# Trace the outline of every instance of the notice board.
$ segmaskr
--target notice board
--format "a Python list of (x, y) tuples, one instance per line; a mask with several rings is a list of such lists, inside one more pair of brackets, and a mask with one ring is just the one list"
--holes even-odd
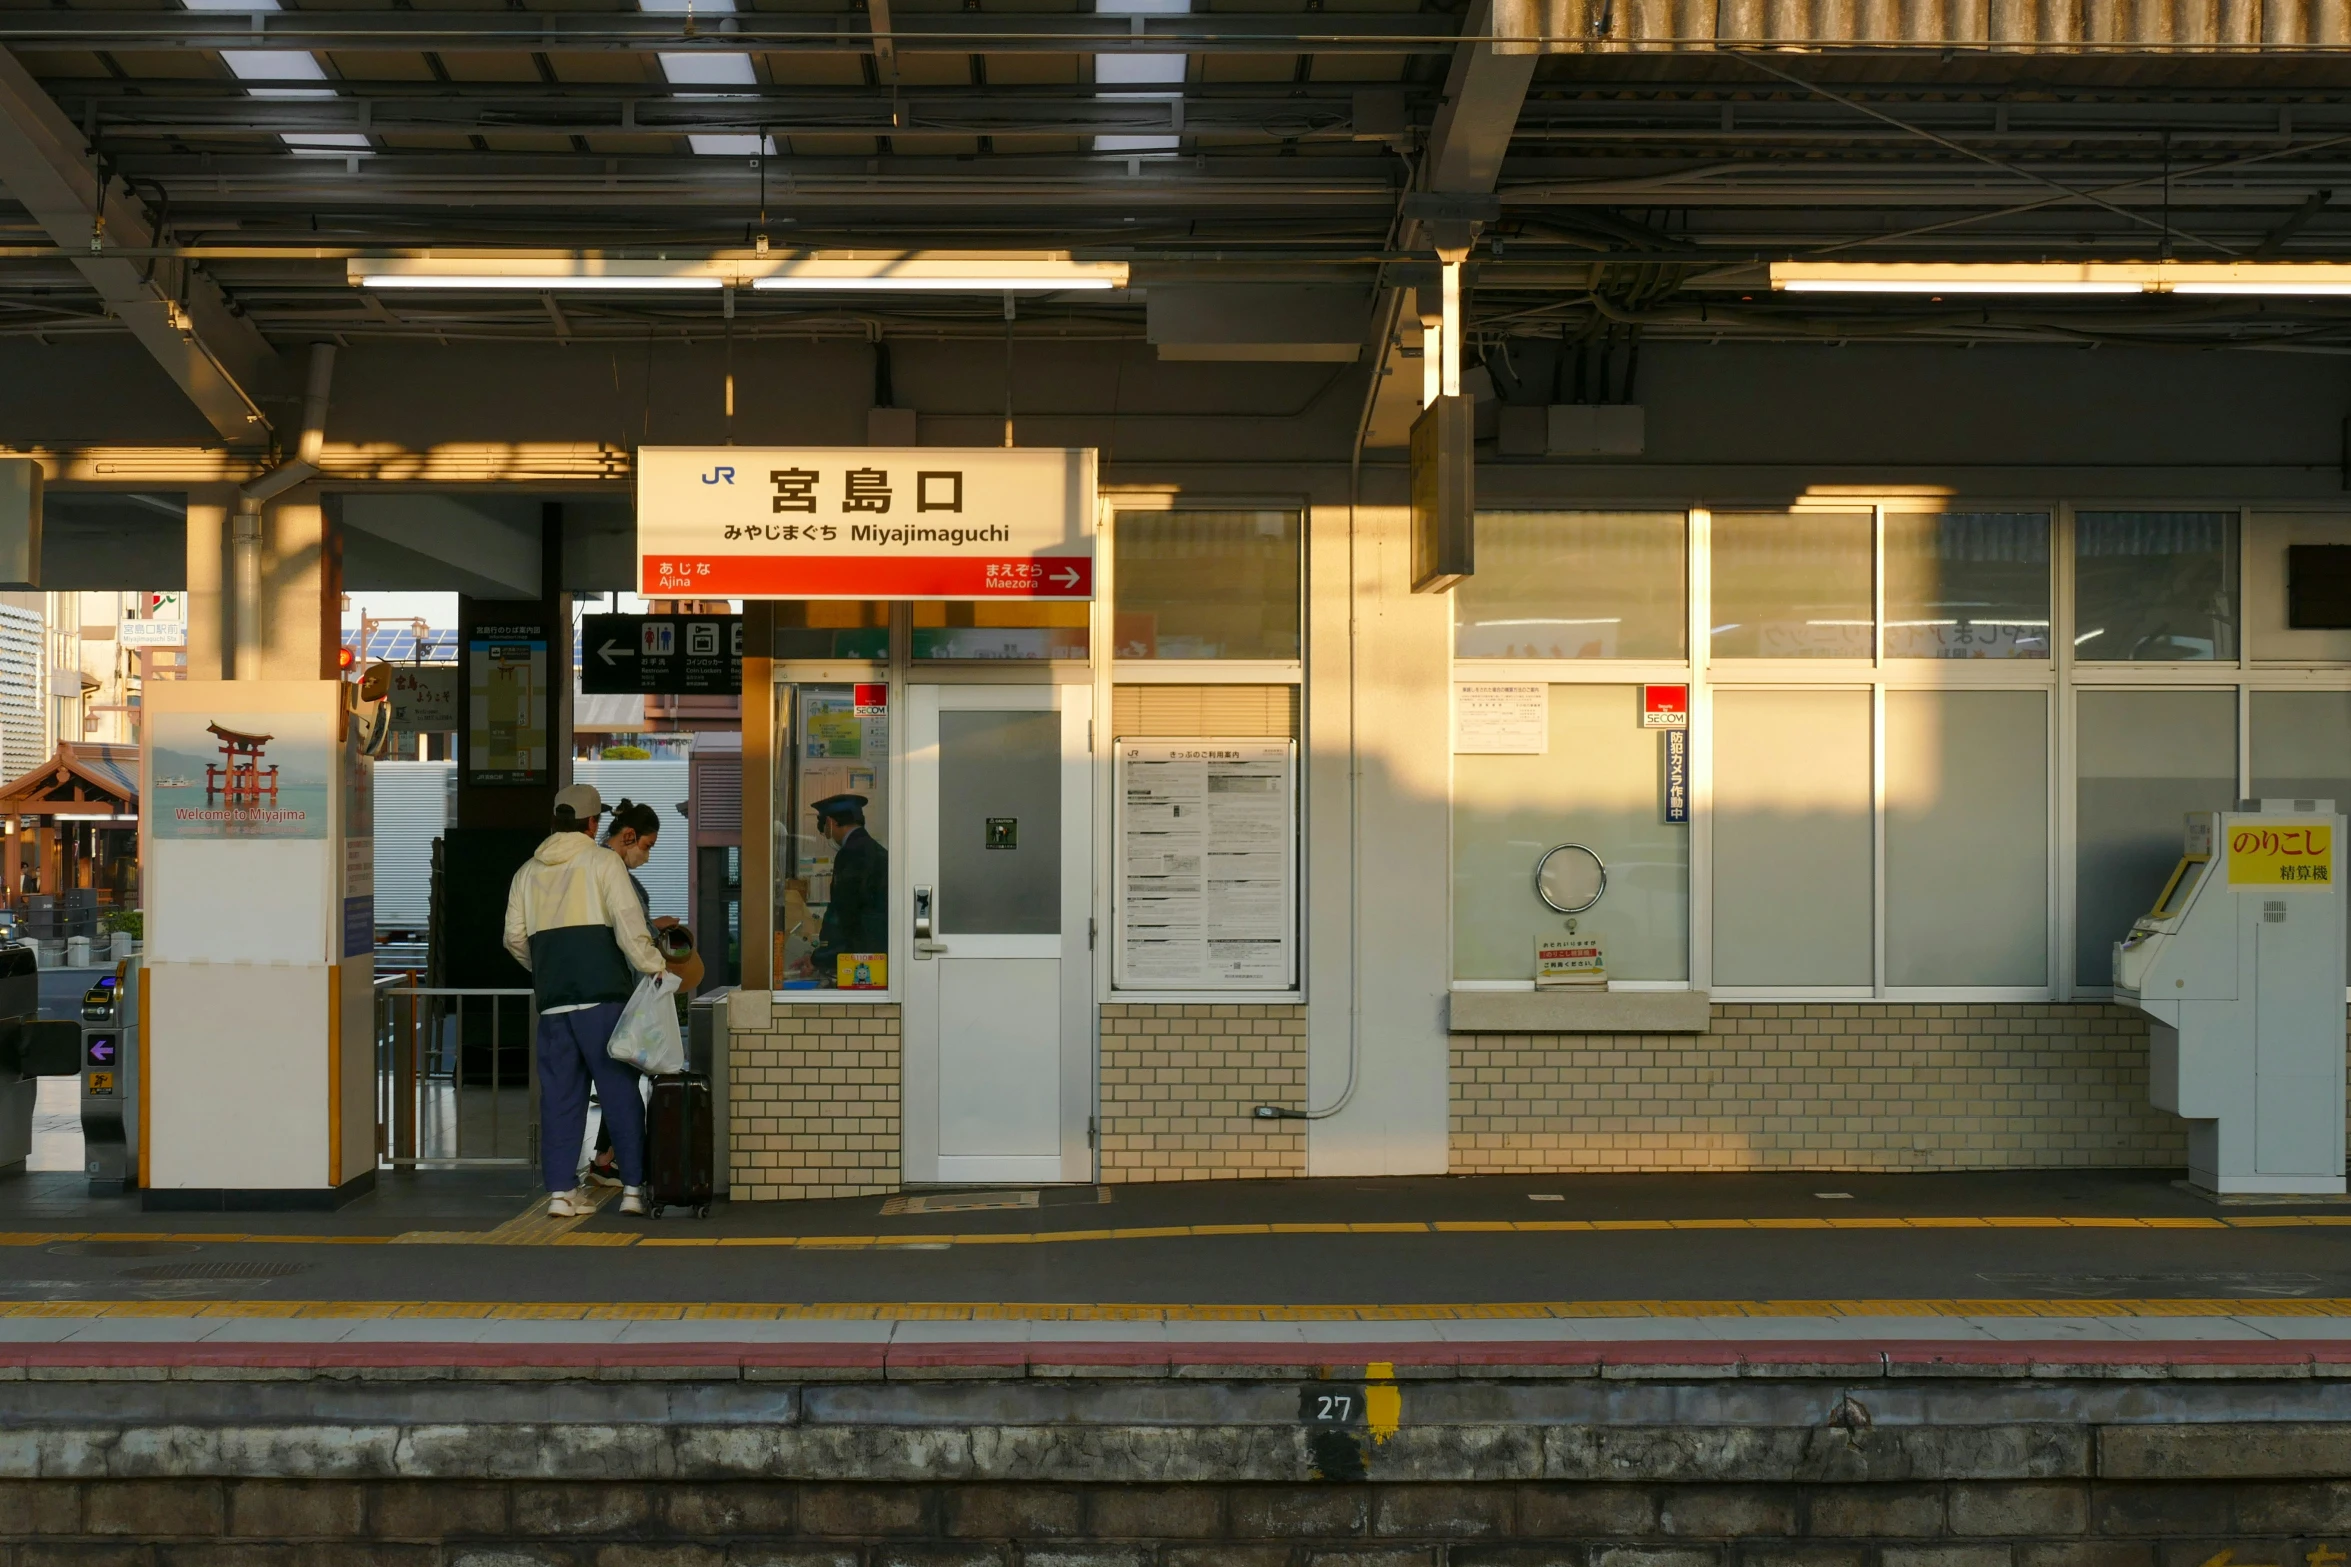
[(1117, 744), (1117, 869), (1113, 981), (1122, 990), (1291, 992), (1297, 985), (1297, 821), (1294, 741), (1258, 737), (1229, 739), (1120, 739)]

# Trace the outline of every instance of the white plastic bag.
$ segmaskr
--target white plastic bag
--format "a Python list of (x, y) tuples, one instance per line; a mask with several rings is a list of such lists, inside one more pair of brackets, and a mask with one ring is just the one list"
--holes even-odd
[(675, 1075), (686, 1070), (685, 1052), (671, 998), (681, 985), (677, 975), (666, 973), (656, 976), (644, 976), (626, 1004), (606, 1050), (611, 1058), (651, 1076)]

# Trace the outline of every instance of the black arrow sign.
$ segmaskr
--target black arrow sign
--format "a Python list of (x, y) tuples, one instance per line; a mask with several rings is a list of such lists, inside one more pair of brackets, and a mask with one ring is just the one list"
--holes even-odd
[(736, 695), (741, 692), (742, 616), (729, 614), (615, 615), (585, 615), (582, 620), (582, 692), (588, 694)]

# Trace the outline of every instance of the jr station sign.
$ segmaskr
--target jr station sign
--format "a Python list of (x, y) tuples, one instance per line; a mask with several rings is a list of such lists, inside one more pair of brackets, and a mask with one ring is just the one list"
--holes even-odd
[(641, 594), (647, 597), (826, 599), (1091, 600), (1094, 590), (1096, 462), (1091, 448), (640, 448), (637, 464), (637, 533)]

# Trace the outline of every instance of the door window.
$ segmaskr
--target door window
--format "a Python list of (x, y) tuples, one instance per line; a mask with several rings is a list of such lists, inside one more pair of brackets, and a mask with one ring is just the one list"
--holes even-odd
[(1058, 933), (1061, 929), (1061, 716), (1053, 711), (949, 710), (939, 713), (939, 873), (936, 916), (940, 933), (1017, 935)]

